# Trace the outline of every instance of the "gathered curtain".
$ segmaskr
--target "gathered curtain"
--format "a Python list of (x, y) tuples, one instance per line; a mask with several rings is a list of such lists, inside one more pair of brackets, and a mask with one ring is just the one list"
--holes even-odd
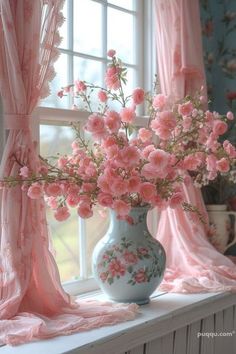
[[(233, 262), (217, 251), (209, 242), (207, 236), (208, 225), (201, 224), (197, 218), (183, 211), (181, 207), (174, 209), (168, 208), (160, 214), (159, 224), (157, 232), (157, 237), (164, 247), (167, 254), (167, 269), (160, 289), (164, 291), (189, 293), (225, 291), (230, 290), (236, 291), (236, 267)], [(188, 94), (193, 95), (203, 87), (202, 92), (206, 96), (205, 88), (206, 84), (204, 69), (201, 39), (201, 32), (199, 6), (199, 0), (154, 0), (156, 30), (155, 28), (158, 68), (161, 91), (174, 102), (183, 98)], [(198, 207), (198, 208), (207, 221), (207, 215), (200, 191), (191, 184), (184, 186), (183, 190), (186, 202)]]
[[(136, 305), (114, 305), (93, 301), (75, 302), (64, 291), (61, 285), (58, 270), (53, 257), (49, 250), (49, 244), (44, 201), (28, 199), (26, 189), (18, 185), (12, 188), (1, 188), (0, 201), (1, 206), (0, 245), (0, 344), (19, 344), (35, 339), (49, 338), (61, 334), (66, 334), (116, 323), (120, 321), (134, 318), (137, 309)], [(40, 165), (32, 138), (30, 128), (33, 110), (36, 106), (39, 99), (48, 95), (48, 82), (54, 77), (53, 64), (59, 54), (57, 47), (60, 42), (58, 28), (64, 20), (61, 11), (63, 0), (0, 0), (0, 94), (2, 98), (4, 110), (4, 125), (8, 135), (0, 169), (0, 178), (7, 177), (17, 177), (22, 165), (30, 166), (31, 170), (37, 171)]]

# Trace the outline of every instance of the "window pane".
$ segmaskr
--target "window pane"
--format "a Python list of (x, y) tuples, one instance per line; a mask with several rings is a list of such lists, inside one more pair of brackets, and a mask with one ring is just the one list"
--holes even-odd
[(87, 257), (88, 275), (91, 276), (92, 274), (92, 253), (94, 248), (97, 243), (105, 234), (108, 228), (109, 220), (109, 216), (107, 211), (105, 212), (101, 209), (98, 208), (100, 207), (96, 207), (95, 209), (94, 207), (94, 213), (93, 217), (86, 220), (86, 227), (87, 249)]
[[(59, 270), (62, 282), (78, 278), (80, 274), (79, 265), (79, 246), (78, 223), (78, 216), (76, 210), (71, 208), (70, 210), (71, 214), (70, 218), (63, 222), (59, 222), (54, 218), (52, 209), (47, 208), (47, 216), (48, 226), (52, 242), (52, 245), (55, 252), (55, 257)], [(71, 143), (74, 139), (74, 133), (70, 127), (46, 125), (40, 125), (40, 154), (45, 157), (56, 156), (57, 153), (66, 154), (71, 152)]]
[(64, 23), (63, 24), (59, 29), (60, 36), (62, 37), (62, 42), (60, 44), (60, 48), (67, 49), (68, 49), (68, 1), (65, 1), (63, 8), (63, 15), (65, 19)]
[(58, 108), (69, 108), (71, 105), (69, 96), (61, 98), (57, 96), (58, 91), (60, 91), (61, 87), (67, 86), (69, 84), (68, 71), (68, 55), (66, 54), (61, 54), (59, 58), (55, 63), (55, 64), (54, 68), (57, 74), (53, 80), (50, 84), (50, 89), (51, 95), (46, 98), (42, 101), (40, 105), (43, 106)]
[(135, 50), (134, 43), (134, 15), (128, 14), (118, 10), (112, 8), (108, 8), (108, 34), (107, 32), (108, 40), (108, 44), (107, 42), (108, 49), (115, 49), (117, 53), (118, 57), (119, 57), (125, 62), (130, 63), (134, 63), (135, 56), (134, 55)]
[(131, 10), (135, 10), (134, 7), (134, 1), (132, 0), (108, 0), (108, 3), (121, 7)]
[(75, 0), (74, 3), (74, 51), (80, 52), (88, 54), (97, 56), (102, 55), (102, 8), (101, 4), (95, 2), (90, 0)]

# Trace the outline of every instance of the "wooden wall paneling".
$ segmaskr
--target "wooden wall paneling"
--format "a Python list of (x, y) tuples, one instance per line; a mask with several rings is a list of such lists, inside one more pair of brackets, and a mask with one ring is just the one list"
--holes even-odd
[(174, 342), (173, 340), (174, 347), (173, 354), (187, 354), (187, 326), (181, 328), (176, 330), (174, 333)]
[(144, 350), (145, 346), (145, 344), (134, 348), (124, 354), (145, 354)]
[(236, 353), (236, 306), (233, 306), (233, 321), (234, 319), (233, 326), (233, 352)]
[(189, 325), (187, 328), (187, 354), (199, 354), (200, 342), (200, 338), (199, 336), (201, 328), (201, 321), (198, 321), (194, 323)]
[[(223, 311), (218, 311), (214, 316), (214, 331), (215, 333), (219, 333), (223, 331), (224, 324), (223, 321)], [(224, 353), (224, 346), (222, 340), (223, 339), (219, 336), (216, 336), (214, 339), (214, 347), (215, 353), (213, 354), (220, 354)]]
[(171, 333), (166, 335), (161, 338), (162, 340), (162, 350), (163, 354), (167, 354), (171, 353), (172, 354), (174, 349), (174, 332)]
[(212, 315), (202, 320), (202, 325), (201, 329), (202, 335), (200, 338), (201, 341), (200, 342), (201, 354), (215, 354), (214, 349), (214, 342), (215, 338), (214, 336), (215, 328), (215, 324), (214, 315)]
[[(146, 343), (146, 350), (145, 354), (164, 354), (162, 350), (162, 338), (158, 338), (150, 342)], [(169, 354), (168, 351), (167, 353)]]
[(223, 329), (224, 327), (223, 332), (226, 335), (221, 337), (224, 347), (224, 351), (228, 354), (235, 354), (234, 350), (233, 352), (234, 332), (233, 334), (234, 328), (234, 319), (233, 306), (232, 306), (224, 310), (223, 311), (223, 325), (224, 323)]

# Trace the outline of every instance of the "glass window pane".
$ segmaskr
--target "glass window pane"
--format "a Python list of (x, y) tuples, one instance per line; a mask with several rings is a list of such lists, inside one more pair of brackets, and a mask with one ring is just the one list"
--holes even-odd
[[(61, 281), (66, 281), (78, 278), (80, 276), (79, 261), (79, 246), (78, 223), (78, 217), (76, 209), (70, 209), (71, 217), (63, 222), (58, 222), (53, 215), (53, 211), (49, 208), (47, 208), (47, 217), (48, 227), (52, 243), (52, 247), (55, 253), (54, 255), (58, 266), (61, 278)], [(73, 130), (69, 127), (49, 125), (40, 125), (40, 152), (43, 157), (57, 156), (57, 153), (64, 154), (69, 154), (71, 151), (71, 143), (75, 137)]]
[(131, 10), (135, 10), (134, 5), (134, 0), (108, 0), (108, 3), (121, 7)]
[(63, 24), (59, 29), (60, 36), (62, 37), (62, 42), (60, 44), (60, 48), (67, 49), (68, 49), (68, 15), (68, 1), (65, 1), (63, 8), (63, 15), (65, 19), (65, 20)]
[(75, 0), (74, 3), (74, 51), (80, 52), (88, 54), (97, 56), (102, 55), (102, 5), (93, 1), (89, 0)]
[(70, 84), (68, 76), (68, 63), (69, 59), (67, 54), (63, 54), (61, 53), (60, 57), (58, 59), (55, 63), (55, 64), (54, 68), (56, 72), (56, 76), (50, 84), (50, 90), (51, 94), (46, 98), (42, 101), (40, 105), (43, 106), (58, 108), (70, 108), (71, 106), (71, 98), (68, 96), (62, 98), (58, 97), (57, 93), (61, 90), (61, 87), (68, 86), (66, 85)]
[(121, 11), (112, 8), (108, 8), (108, 30), (107, 34), (108, 38), (108, 42), (107, 45), (108, 49), (115, 49), (119, 58), (123, 61), (129, 63), (134, 63), (135, 56), (134, 55), (135, 50), (134, 41), (134, 15), (125, 13)]
[(104, 210), (98, 207), (94, 207), (94, 215), (90, 218), (86, 220), (86, 228), (87, 250), (87, 256), (86, 254), (87, 259), (88, 275), (91, 276), (92, 274), (92, 253), (94, 248), (97, 243), (105, 234), (108, 228), (109, 220), (109, 216), (108, 211), (104, 211)]

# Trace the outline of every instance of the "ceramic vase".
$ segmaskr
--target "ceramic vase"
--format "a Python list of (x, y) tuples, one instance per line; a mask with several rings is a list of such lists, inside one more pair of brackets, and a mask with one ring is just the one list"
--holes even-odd
[(129, 223), (124, 220), (118, 220), (115, 212), (110, 210), (110, 223), (108, 231), (95, 247), (93, 254), (93, 271), (95, 278), (103, 292), (107, 295), (110, 300), (121, 302), (134, 302), (138, 304), (145, 304), (149, 302), (150, 295), (157, 289), (163, 278), (165, 268), (166, 258), (165, 252), (160, 242), (153, 238), (149, 232), (146, 223), (148, 207), (138, 207), (132, 209), (130, 213), (133, 222)]

